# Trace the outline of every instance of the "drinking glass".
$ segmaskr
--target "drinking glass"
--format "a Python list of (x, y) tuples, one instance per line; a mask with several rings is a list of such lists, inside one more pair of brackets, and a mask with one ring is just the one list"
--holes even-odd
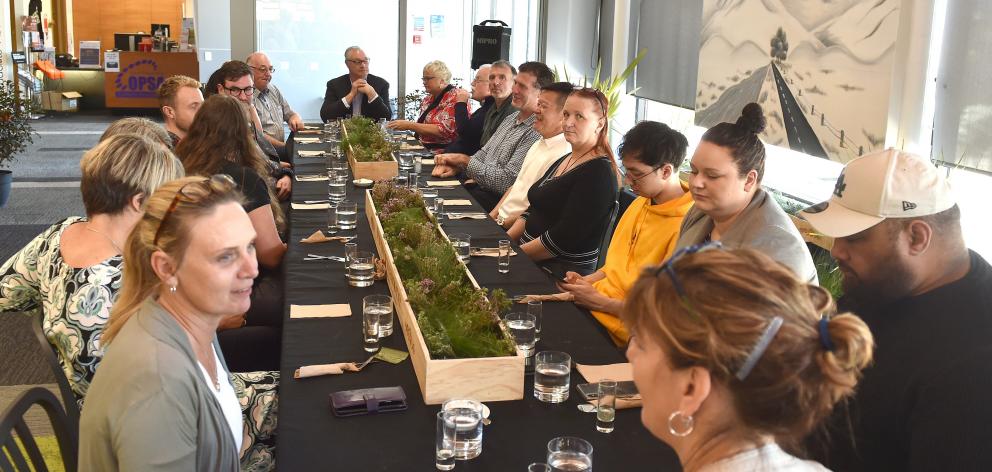
[(597, 413), (597, 418), (596, 427), (599, 432), (608, 433), (614, 431), (614, 424), (616, 404), (617, 386), (617, 382), (609, 379), (605, 379), (598, 382)]
[(343, 174), (347, 177), (348, 167), (348, 162), (347, 158), (343, 155), (340, 149), (335, 148), (329, 153), (332, 155), (331, 162), (331, 169), (338, 171), (339, 174)]
[(328, 174), (328, 199), (332, 202), (339, 202), (345, 199), (346, 195), (347, 173), (332, 169)]
[(551, 472), (551, 469), (549, 465), (545, 463), (533, 463), (528, 466), (528, 472)]
[(482, 450), (483, 422), (482, 424), (483, 412), (482, 404), (476, 400), (466, 399), (452, 399), (443, 403), (442, 410), (445, 414), (445, 421), (451, 421), (455, 427), (454, 455), (457, 460), (465, 460), (474, 458), (480, 455)]
[(470, 235), (463, 233), (454, 233), (449, 235), (449, 239), (458, 257), (462, 262), (467, 263), (470, 261), (470, 245), (471, 239)]
[(379, 325), (380, 315), (376, 312), (368, 312), (363, 309), (363, 322), (362, 326), (363, 336), (364, 350), (368, 352), (377, 352), (379, 349)]
[(394, 178), (395, 183), (397, 187), (404, 188), (408, 187), (408, 175), (405, 171), (400, 170), (399, 174)]
[(426, 187), (420, 190), (425, 206), (428, 210), (433, 211), (434, 209), (435, 200), (438, 196), (438, 190), (434, 188), (430, 187)]
[(401, 173), (408, 172), (414, 168), (414, 157), (411, 153), (403, 152), (399, 152), (397, 155), (398, 168)]
[(419, 183), (419, 173), (412, 168), (408, 173), (408, 185), (411, 190), (417, 190)]
[(534, 353), (536, 340), (535, 339), (535, 317), (527, 313), (510, 313), (503, 319), (512, 336), (519, 355), (526, 357), (531, 357)]
[(443, 410), (437, 413), (436, 440), (435, 446), (436, 458), (436, 469), (444, 471), (452, 470), (455, 466), (455, 462), (454, 447), (456, 431), (456, 424), (454, 420), (453, 415)]
[(347, 262), (347, 277), (350, 286), (357, 287), (367, 287), (373, 285), (374, 267), (373, 256), (371, 252), (363, 251), (356, 251), (353, 255)]
[(393, 332), (393, 311), (392, 300), (389, 295), (370, 295), (363, 298), (363, 314), (373, 313), (379, 316), (379, 338), (390, 336)]
[(538, 300), (533, 300), (527, 302), (527, 313), (534, 315), (535, 319), (535, 340), (540, 341), (541, 325), (542, 327), (543, 306), (542, 301)]
[(337, 228), (344, 230), (355, 229), (357, 225), (357, 203), (345, 200), (337, 204), (335, 211), (335, 220)]
[(349, 242), (350, 243), (345, 243), (344, 248), (345, 248), (344, 252), (345, 262), (347, 263), (354, 255), (357, 251), (357, 243)]
[(498, 243), (498, 272), (504, 274), (509, 272), (510, 259), (511, 255), (511, 244), (509, 240), (500, 240)]
[(570, 374), (571, 368), (571, 358), (567, 353), (555, 351), (543, 351), (537, 353), (535, 357), (535, 370), (534, 395), (538, 400), (548, 403), (560, 403), (566, 401), (569, 397)]
[(593, 447), (589, 442), (577, 437), (557, 437), (548, 442), (547, 448), (548, 452), (547, 457), (547, 463), (551, 468), (552, 471), (591, 471), (593, 463)]
[(443, 218), (444, 206), (444, 199), (439, 196), (434, 199), (434, 206), (433, 211), (437, 219), (439, 224)]

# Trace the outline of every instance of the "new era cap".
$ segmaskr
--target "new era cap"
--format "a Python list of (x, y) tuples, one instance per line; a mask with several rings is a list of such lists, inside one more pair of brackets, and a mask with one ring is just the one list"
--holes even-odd
[(849, 162), (837, 180), (833, 194), (829, 200), (799, 212), (818, 232), (831, 237), (845, 237), (867, 229), (887, 218), (904, 218), (931, 215), (951, 208), (955, 203), (949, 184), (940, 171), (926, 159), (916, 155), (892, 149), (888, 149), (860, 157)]

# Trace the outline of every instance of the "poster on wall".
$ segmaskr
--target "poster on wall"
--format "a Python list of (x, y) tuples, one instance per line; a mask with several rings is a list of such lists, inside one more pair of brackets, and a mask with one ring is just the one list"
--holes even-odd
[(104, 51), (104, 62), (105, 66), (104, 68), (105, 72), (120, 72), (120, 51)]
[(695, 119), (697, 126), (709, 127), (721, 122), (734, 122), (747, 102), (758, 102), (764, 110), (768, 125), (761, 138), (767, 143), (844, 163), (861, 155), (884, 147), (901, 0), (704, 0)]

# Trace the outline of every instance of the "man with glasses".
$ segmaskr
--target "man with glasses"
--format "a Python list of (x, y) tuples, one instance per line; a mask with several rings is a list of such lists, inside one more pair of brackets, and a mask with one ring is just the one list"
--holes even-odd
[(392, 118), (392, 111), (389, 104), (389, 83), (385, 80), (369, 73), (369, 59), (363, 50), (357, 46), (351, 46), (345, 50), (345, 62), (349, 73), (328, 81), (323, 104), (320, 111), (321, 118), (324, 122), (348, 116), (365, 116), (374, 120), (383, 119), (388, 120)]
[(279, 152), (281, 157), (285, 160), (285, 134), (283, 126), (284, 121), (292, 131), (303, 130), (304, 124), (299, 114), (294, 112), (278, 88), (270, 81), (275, 70), (266, 54), (259, 52), (255, 52), (247, 58), (246, 62), (252, 71), (255, 90), (253, 99), (255, 108), (258, 114), (263, 135)]
[[(490, 64), (480, 66), (472, 83), (471, 93), (461, 88), (456, 89), (455, 119), (458, 138), (445, 148), (444, 152), (451, 153), (474, 154), (481, 146), (480, 141), (486, 114), (495, 102), (491, 95), (489, 84)], [(469, 109), (468, 103), (469, 97), (482, 105), (472, 113)]]

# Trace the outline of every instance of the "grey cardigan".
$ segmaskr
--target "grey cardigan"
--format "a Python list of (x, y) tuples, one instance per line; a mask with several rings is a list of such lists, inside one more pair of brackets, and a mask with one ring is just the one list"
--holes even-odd
[[(814, 284), (818, 283), (817, 273), (809, 250), (796, 227), (788, 216), (768, 193), (759, 188), (746, 208), (736, 219), (729, 231), (721, 235), (720, 241), (726, 248), (750, 248), (762, 252), (791, 269), (800, 279)], [(676, 250), (701, 243), (708, 238), (714, 227), (713, 219), (694, 206), (683, 219)]]
[[(79, 471), (131, 470), (156, 471), (238, 471), (239, 461), (235, 442), (220, 406), (205, 381), (187, 336), (175, 320), (155, 300), (149, 299), (123, 327), (109, 347), (89, 388), (80, 427)], [(215, 337), (214, 346), (226, 373), (227, 368)]]

